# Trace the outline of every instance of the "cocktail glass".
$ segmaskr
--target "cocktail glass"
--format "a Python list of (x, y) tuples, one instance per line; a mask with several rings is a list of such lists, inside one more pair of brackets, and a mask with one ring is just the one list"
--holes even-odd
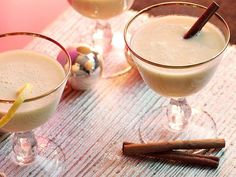
[[(103, 60), (104, 58), (103, 65), (104, 65), (102, 73), (102, 78), (111, 78), (119, 76), (124, 74), (128, 72), (132, 68), (126, 59), (124, 48), (124, 41), (122, 36), (122, 32), (112, 30), (111, 25), (107, 20), (118, 15), (130, 8), (134, 1), (135, 0), (68, 0), (71, 6), (78, 12), (84, 16), (96, 20), (96, 24), (92, 36), (92, 45), (96, 51), (103, 55)], [(119, 20), (117, 23), (121, 23)]]
[[(14, 168), (13, 172), (18, 170), (20, 176), (29, 176), (29, 174), (37, 176), (58, 176), (63, 169), (63, 161), (64, 155), (59, 146), (58, 146), (47, 138), (39, 137), (35, 137), (32, 130), (39, 127), (48, 121), (51, 116), (55, 113), (66, 83), (70, 73), (71, 61), (69, 56), (63, 46), (56, 41), (46, 36), (38, 34), (26, 32), (13, 32), (15, 33), (0, 34), (0, 54), (4, 52), (27, 50), (28, 51), (37, 53), (43, 56), (47, 56), (51, 59), (57, 62), (56, 58), (60, 50), (64, 52), (65, 59), (64, 66), (59, 65), (64, 73), (64, 77), (56, 87), (37, 96), (27, 98), (24, 103), (20, 106), (13, 118), (4, 126), (0, 130), (1, 131), (13, 133), (12, 138), (12, 143), (9, 143), (7, 138), (4, 147), (0, 147), (0, 168), (7, 171), (7, 168)], [(13, 104), (15, 100), (4, 98), (0, 98), (0, 115), (3, 116), (5, 111)], [(45, 63), (45, 72), (47, 68), (47, 63)], [(13, 73), (19, 75), (22, 73)], [(33, 56), (31, 60), (35, 60)], [(48, 130), (43, 130), (41, 131), (45, 132)], [(36, 69), (35, 72), (39, 72)]]
[[(152, 141), (165, 140), (207, 138), (213, 138), (217, 137), (217, 133), (216, 124), (211, 116), (205, 111), (195, 108), (190, 107), (185, 97), (194, 94), (203, 88), (209, 81), (216, 69), (228, 44), (230, 36), (229, 28), (226, 22), (219, 14), (215, 14), (209, 21), (217, 27), (218, 27), (224, 36), (226, 42), (221, 51), (211, 58), (203, 62), (187, 65), (179, 65), (175, 66), (171, 65), (166, 65), (150, 61), (149, 58), (141, 57), (138, 53), (132, 46), (132, 41), (135, 33), (138, 30), (149, 21), (156, 17), (170, 15), (181, 15), (199, 17), (206, 9), (206, 7), (196, 4), (185, 2), (167, 2), (150, 6), (142, 10), (129, 21), (125, 28), (124, 34), (125, 42), (132, 57), (145, 83), (154, 91), (162, 96), (170, 98), (170, 103), (166, 106), (160, 106), (153, 111), (149, 111), (143, 118), (140, 124), (140, 137), (143, 142), (148, 142)], [(189, 56), (189, 60), (191, 60), (191, 56)]]

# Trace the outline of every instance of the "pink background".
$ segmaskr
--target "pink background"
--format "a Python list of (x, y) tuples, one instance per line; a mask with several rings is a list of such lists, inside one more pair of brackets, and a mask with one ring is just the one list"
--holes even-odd
[[(24, 31), (40, 33), (43, 29), (59, 16), (65, 9), (69, 7), (68, 1), (64, 0), (0, 0), (0, 33), (4, 33), (20, 31)], [(0, 43), (0, 51), (5, 51), (5, 50), (22, 48), (24, 46), (30, 41), (26, 39), (18, 38), (1, 38)]]
[(41, 31), (60, 14), (68, 7), (69, 7), (67, 0), (0, 0), (0, 33), (3, 33), (17, 31), (22, 31), (39, 32)]

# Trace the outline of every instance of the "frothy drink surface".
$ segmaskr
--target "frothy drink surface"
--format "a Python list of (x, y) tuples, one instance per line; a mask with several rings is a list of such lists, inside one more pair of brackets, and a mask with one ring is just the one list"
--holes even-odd
[[(32, 86), (32, 92), (29, 97), (33, 97), (41, 95), (53, 89), (61, 83), (65, 76), (65, 73), (61, 65), (55, 61), (55, 59), (49, 57), (35, 52), (30, 51), (18, 50), (6, 52), (0, 54), (0, 99), (16, 99), (16, 93), (21, 87), (27, 83), (30, 83)], [(20, 131), (35, 128), (46, 122), (50, 115), (56, 108), (56, 106), (59, 101), (59, 95), (55, 94), (37, 101), (33, 101), (28, 103), (24, 103), (17, 112), (13, 119), (2, 129), (8, 131)], [(8, 110), (11, 104), (6, 104), (0, 103), (0, 117), (4, 115)]]
[[(192, 38), (187, 40), (183, 39), (184, 35), (198, 18), (187, 16), (169, 15), (171, 16), (156, 17), (150, 20), (136, 31), (131, 40), (131, 45), (134, 51), (140, 56), (147, 60), (161, 64), (173, 66), (183, 66), (200, 63), (211, 59), (224, 49), (225, 43), (225, 39), (221, 31), (214, 25), (208, 22), (201, 31), (201, 32)], [(153, 89), (164, 96), (177, 97), (186, 96), (196, 92), (207, 83), (215, 68), (216, 64), (208, 64), (198, 67), (194, 67), (187, 69), (165, 69), (152, 66), (133, 57), (136, 62), (145, 82)]]
[(138, 31), (133, 37), (132, 46), (139, 55), (151, 61), (156, 62), (161, 64), (172, 65), (186, 65), (193, 64), (208, 60), (214, 56), (224, 48), (225, 42), (224, 36), (222, 34), (214, 25), (208, 23), (198, 35), (192, 38), (187, 40), (183, 39), (183, 36), (190, 28), (197, 19), (193, 17), (172, 15), (174, 16), (167, 16), (163, 17), (155, 18), (149, 22)]

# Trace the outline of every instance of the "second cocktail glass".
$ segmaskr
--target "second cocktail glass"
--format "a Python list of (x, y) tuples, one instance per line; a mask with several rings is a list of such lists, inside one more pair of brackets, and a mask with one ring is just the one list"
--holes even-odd
[[(163, 140), (212, 138), (217, 138), (217, 133), (216, 124), (211, 116), (206, 112), (199, 109), (191, 108), (185, 97), (193, 94), (199, 91), (208, 83), (221, 59), (223, 51), (225, 50), (229, 41), (230, 35), (228, 26), (224, 20), (220, 15), (216, 14), (211, 18), (207, 28), (203, 28), (204, 32), (201, 32), (196, 36), (186, 41), (183, 36), (200, 15), (206, 10), (206, 7), (192, 3), (182, 2), (168, 2), (166, 3), (156, 4), (146, 8), (141, 11), (129, 21), (125, 29), (124, 35), (125, 41), (133, 59), (136, 64), (141, 75), (146, 84), (154, 91), (163, 96), (170, 98), (170, 103), (166, 106), (160, 107), (153, 111), (149, 111), (142, 120), (140, 126), (140, 133), (142, 141), (149, 142)], [(209, 37), (213, 35), (213, 31), (215, 31), (214, 39), (219, 37), (219, 44), (208, 40), (204, 42), (205, 37)], [(208, 47), (203, 54), (201, 49), (205, 43)], [(218, 51), (212, 52), (211, 50), (218, 47)], [(179, 27), (183, 21), (186, 26)], [(196, 46), (191, 48), (189, 45)], [(164, 32), (168, 30), (169, 34)], [(159, 28), (158, 32), (154, 31)]]
[[(125, 57), (124, 44), (122, 34), (122, 30), (114, 33), (108, 20), (109, 19), (116, 16), (121, 14), (124, 11), (130, 8), (135, 0), (67, 0), (75, 10), (84, 16), (96, 20), (95, 30), (93, 31), (92, 44), (96, 51), (103, 55), (104, 60), (103, 63), (104, 65), (102, 75), (103, 78), (111, 78), (119, 76), (128, 72), (131, 68)], [(117, 21), (118, 24), (122, 22)]]
[[(60, 100), (71, 70), (71, 61), (69, 55), (61, 44), (54, 40), (46, 36), (38, 34), (26, 32), (15, 32), (15, 33), (0, 34), (0, 56), (1, 68), (0, 86), (1, 90), (0, 99), (0, 120), (8, 115), (13, 103), (19, 106), (11, 119), (0, 127), (0, 131), (12, 133), (12, 144), (8, 143), (3, 147), (0, 148), (0, 168), (7, 171), (7, 168), (12, 168), (19, 171), (19, 176), (30, 176), (26, 172), (36, 176), (59, 176), (63, 171), (64, 165), (63, 161), (64, 155), (60, 148), (52, 141), (47, 138), (39, 137), (34, 136), (33, 130), (39, 127), (48, 121), (55, 112)], [(17, 102), (19, 92), (25, 84), (31, 85), (33, 89), (29, 89), (28, 93), (23, 94), (20, 99), (26, 99), (20, 106)], [(59, 52), (63, 52), (65, 57), (65, 62), (61, 65), (56, 59)]]

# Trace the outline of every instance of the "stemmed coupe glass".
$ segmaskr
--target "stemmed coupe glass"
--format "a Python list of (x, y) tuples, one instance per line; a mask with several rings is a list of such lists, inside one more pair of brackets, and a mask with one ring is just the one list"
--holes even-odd
[[(31, 175), (40, 176), (58, 176), (63, 171), (64, 167), (63, 161), (64, 155), (59, 146), (58, 146), (48, 138), (34, 136), (33, 129), (35, 129), (46, 123), (55, 112), (70, 73), (71, 63), (70, 57), (63, 46), (56, 41), (44, 35), (27, 32), (12, 32), (14, 33), (0, 34), (0, 55), (2, 60), (4, 55), (11, 53), (17, 58), (21, 52), (26, 52), (24, 61), (17, 64), (17, 67), (21, 67), (21, 73), (13, 68), (12, 72), (4, 73), (8, 78), (7, 74), (12, 75), (12, 74), (17, 78), (27, 80), (31, 77), (29, 70), (35, 73), (49, 73), (46, 75), (38, 74), (38, 77), (32, 85), (32, 94), (35, 90), (44, 89), (42, 88), (36, 88), (38, 84), (35, 83), (43, 81), (38, 85), (51, 89), (44, 91), (39, 95), (32, 95), (29, 93), (24, 102), (20, 105), (15, 114), (10, 121), (0, 128), (0, 131), (12, 133), (11, 144), (6, 138), (5, 145), (0, 147), (0, 169), (7, 173), (8, 168), (15, 169), (12, 171), (18, 171), (19, 176), (27, 176)], [(16, 100), (1, 94), (0, 101), (0, 118), (4, 116), (15, 101)], [(43, 82), (46, 79), (40, 80), (41, 77), (55, 78), (59, 78), (57, 83), (53, 86), (49, 83)], [(65, 60), (63, 66), (55, 59), (60, 52), (64, 52)], [(48, 76), (53, 72), (48, 71), (55, 65), (57, 65), (56, 69), (60, 67), (60, 74), (56, 72), (54, 76)], [(37, 70), (38, 63), (34, 64), (34, 59), (40, 60), (44, 65), (40, 67), (46, 68), (39, 71)], [(0, 63), (2, 67), (9, 67), (16, 66), (12, 63), (5, 64)], [(6, 84), (2, 82), (5, 79), (1, 77), (2, 81), (0, 84)], [(12, 83), (12, 87), (14, 88), (16, 83)], [(42, 133), (41, 135), (47, 131), (42, 129)], [(9, 79), (3, 82), (12, 82)], [(22, 48), (22, 43), (25, 44)], [(25, 75), (22, 72), (27, 72)], [(45, 58), (49, 58), (46, 61)], [(49, 63), (55, 63), (53, 65)], [(25, 69), (29, 67), (31, 69)], [(54, 82), (50, 80), (49, 82)], [(10, 84), (10, 89), (12, 89)]]
[[(116, 31), (112, 30), (111, 26), (107, 19), (109, 19), (116, 16), (120, 14), (131, 7), (134, 1), (135, 0), (67, 0), (73, 8), (82, 15), (89, 18), (96, 20), (96, 24), (92, 36), (92, 42), (93, 48), (103, 56), (103, 66), (104, 64), (102, 75), (103, 78), (113, 78), (119, 76), (128, 72), (132, 68), (126, 59), (124, 49), (124, 43), (122, 35), (122, 31)], [(121, 23), (118, 20), (117, 23)]]
[[(185, 97), (193, 94), (199, 91), (208, 83), (221, 59), (229, 41), (230, 35), (229, 27), (223, 18), (217, 13), (213, 15), (209, 22), (213, 24), (222, 32), (225, 42), (222, 49), (217, 53), (203, 62), (200, 62), (187, 65), (171, 65), (154, 62), (145, 56), (141, 56), (139, 51), (135, 50), (132, 44), (134, 40), (136, 32), (155, 17), (160, 17), (174, 15), (179, 15), (190, 16), (198, 18), (207, 8), (197, 4), (185, 2), (165, 2), (167, 3), (156, 4), (148, 7), (142, 10), (129, 21), (125, 28), (124, 35), (125, 41), (129, 51), (145, 83), (155, 92), (165, 97), (170, 98), (170, 103), (166, 106), (157, 107), (154, 111), (148, 111), (141, 121), (139, 130), (141, 139), (144, 142), (149, 142), (161, 140), (187, 139), (212, 138), (217, 137), (217, 133), (216, 124), (210, 114), (205, 111), (195, 108), (190, 107)], [(189, 55), (189, 60), (191, 60), (192, 55)], [(169, 50), (173, 50), (175, 49), (170, 47)], [(154, 42), (159, 40), (156, 38)]]

